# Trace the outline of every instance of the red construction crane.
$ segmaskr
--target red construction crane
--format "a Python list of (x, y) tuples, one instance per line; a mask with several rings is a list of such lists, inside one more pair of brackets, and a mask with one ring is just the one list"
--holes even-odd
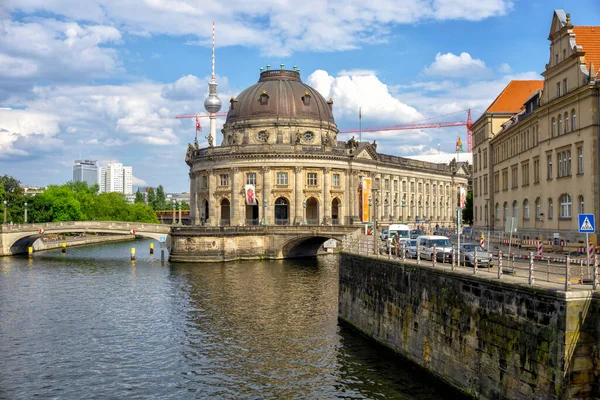
[[(471, 109), (459, 111), (460, 112), (467, 111), (467, 120), (465, 121), (430, 122), (412, 123), (389, 126), (370, 128), (351, 129), (338, 131), (341, 134), (354, 133), (386, 131), (407, 130), (418, 129), (441, 128), (459, 126), (466, 126), (467, 134), (466, 132), (467, 142), (467, 152), (472, 152), (472, 133), (470, 129), (472, 125)], [(457, 113), (456, 112), (426, 119), (429, 120), (446, 116)]]
[[(178, 115), (175, 117), (176, 119), (191, 118), (195, 118), (196, 120), (196, 130), (198, 131), (202, 131), (202, 128), (200, 123), (199, 118), (206, 118), (210, 117), (210, 113), (197, 113), (199, 114), (194, 114)], [(221, 112), (213, 114), (216, 116), (227, 116), (228, 112)]]

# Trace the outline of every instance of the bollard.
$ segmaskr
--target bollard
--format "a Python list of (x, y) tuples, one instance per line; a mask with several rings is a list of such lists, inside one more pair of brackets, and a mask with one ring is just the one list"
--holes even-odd
[(456, 269), (456, 249), (454, 245), (452, 245), (452, 271), (455, 271)]
[(567, 255), (565, 263), (566, 268), (565, 275), (566, 280), (565, 281), (565, 291), (569, 291), (571, 290), (570, 273), (570, 257)]
[(131, 251), (131, 260), (135, 260), (135, 255), (136, 249), (132, 247), (130, 251)]
[(594, 253), (594, 257), (593, 276), (593, 289), (596, 290), (598, 286), (598, 258)]
[(530, 251), (529, 254), (529, 285), (533, 285), (534, 283), (534, 263), (533, 252)]
[(402, 262), (404, 263), (406, 260), (406, 242), (403, 241), (402, 244)]
[(420, 246), (421, 245), (417, 244), (417, 265), (421, 264), (420, 263)]
[(503, 258), (502, 257), (502, 251), (499, 251), (498, 254), (498, 279), (501, 279), (503, 273), (502, 262)]
[(154, 243), (150, 243), (150, 254), (154, 254)]
[(477, 275), (478, 265), (477, 249), (478, 248), (474, 247), (474, 251), (473, 258), (474, 256), (473, 265), (473, 273)]
[(161, 261), (164, 261), (165, 258), (164, 249), (161, 249)]
[(388, 259), (391, 259), (392, 247), (393, 246), (389, 245), (387, 251), (388, 249)]
[(433, 267), (436, 267), (437, 265), (437, 245), (435, 244), (434, 243), (432, 257), (432, 261)]
[(515, 255), (514, 253), (512, 254), (511, 265), (512, 275), (515, 276), (514, 266), (515, 262)]
[(34, 247), (30, 246), (28, 248), (28, 256), (30, 259), (33, 255), (33, 248)]
[(61, 246), (62, 248), (62, 253), (66, 253), (66, 242), (62, 242)]
[(548, 256), (547, 261), (547, 279), (548, 283), (550, 281), (549, 277), (550, 273), (549, 275), (550, 267), (550, 259)]

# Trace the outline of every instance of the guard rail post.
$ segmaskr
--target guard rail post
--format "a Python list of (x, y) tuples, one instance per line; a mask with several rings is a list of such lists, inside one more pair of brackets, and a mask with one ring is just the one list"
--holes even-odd
[(565, 263), (566, 268), (565, 275), (565, 291), (569, 291), (571, 290), (570, 273), (571, 273), (570, 268), (570, 257), (567, 255)]
[(452, 245), (452, 271), (455, 271), (456, 269), (456, 250), (455, 245)]
[(473, 274), (477, 274), (478, 264), (478, 258), (477, 251), (477, 247), (474, 247), (474, 251), (473, 270)]
[(593, 289), (596, 290), (598, 286), (598, 258), (596, 254), (594, 254), (594, 258), (593, 277)]
[(501, 278), (503, 274), (503, 269), (502, 264), (503, 258), (502, 251), (499, 251), (498, 254), (498, 279), (502, 279)]
[(529, 285), (533, 285), (534, 283), (534, 262), (533, 253), (531, 250), (529, 253)]
[(406, 260), (406, 243), (404, 240), (402, 243), (402, 262), (404, 263)]
[(420, 245), (417, 244), (417, 265), (420, 265), (421, 258), (420, 257)]
[(437, 246), (435, 243), (433, 247), (432, 259), (432, 263), (433, 267), (436, 267), (437, 265)]

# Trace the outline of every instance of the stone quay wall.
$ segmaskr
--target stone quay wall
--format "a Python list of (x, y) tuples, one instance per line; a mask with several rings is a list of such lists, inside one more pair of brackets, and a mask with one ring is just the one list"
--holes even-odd
[(567, 292), (522, 284), (518, 284), (426, 266), (404, 265), (398, 262), (372, 257), (343, 253), (340, 260), (339, 319), (416, 363), (448, 383), (477, 398), (492, 399), (589, 399), (600, 397), (599, 367), (600, 325), (600, 293), (591, 290)]

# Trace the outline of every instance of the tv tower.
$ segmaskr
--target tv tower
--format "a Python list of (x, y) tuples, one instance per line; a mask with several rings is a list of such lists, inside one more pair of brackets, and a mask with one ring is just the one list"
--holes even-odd
[(215, 81), (215, 24), (213, 21), (212, 28), (212, 71), (211, 80), (209, 84), (209, 93), (207, 97), (204, 102), (204, 106), (206, 110), (210, 115), (209, 117), (210, 123), (210, 129), (209, 136), (213, 140), (209, 139), (209, 143), (215, 143), (214, 141), (216, 137), (216, 113), (221, 109), (222, 103), (217, 94), (217, 84)]

